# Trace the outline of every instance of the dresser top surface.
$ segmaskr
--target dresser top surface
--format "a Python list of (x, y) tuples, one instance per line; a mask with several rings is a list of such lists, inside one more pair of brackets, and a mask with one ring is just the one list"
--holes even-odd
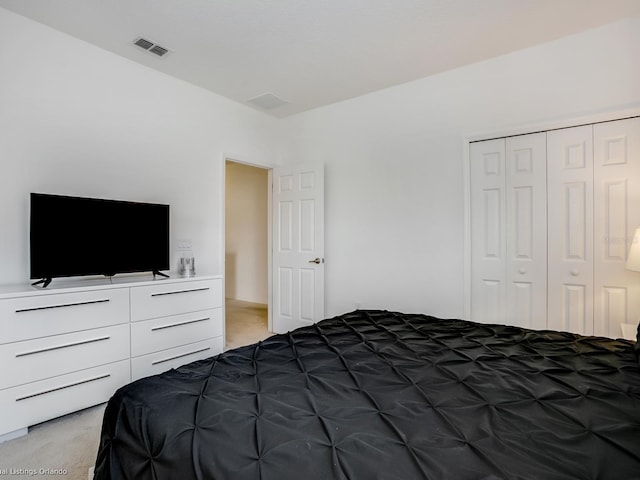
[(221, 279), (223, 275), (199, 275), (188, 277), (181, 277), (176, 273), (169, 273), (170, 277), (166, 278), (158, 276), (154, 279), (150, 274), (142, 275), (123, 275), (110, 278), (104, 277), (93, 277), (66, 279), (64, 278), (54, 279), (48, 287), (44, 288), (40, 286), (33, 286), (29, 283), (8, 285), (0, 285), (0, 299), (31, 296), (56, 294), (117, 288), (123, 288), (162, 284), (181, 283), (202, 280)]

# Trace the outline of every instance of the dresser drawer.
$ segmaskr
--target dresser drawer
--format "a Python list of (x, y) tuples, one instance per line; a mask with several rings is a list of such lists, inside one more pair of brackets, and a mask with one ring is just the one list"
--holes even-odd
[(132, 380), (136, 380), (148, 376), (155, 375), (194, 361), (215, 356), (223, 351), (223, 341), (222, 337), (217, 337), (186, 345), (138, 357), (131, 358), (131, 368)]
[(131, 356), (138, 356), (194, 342), (213, 337), (221, 336), (223, 332), (222, 308), (207, 310), (137, 322), (131, 323)]
[(0, 347), (0, 363), (3, 367), (3, 374), (0, 378), (0, 389), (11, 387), (99, 365), (126, 359), (130, 357), (130, 339), (129, 324), (120, 325), (73, 333), (2, 345)]
[(118, 388), (129, 383), (130, 367), (129, 360), (118, 362), (73, 373), (0, 391), (0, 435), (13, 431), (78, 410), (102, 403), (108, 400)]
[(0, 300), (0, 344), (48, 336), (129, 322), (129, 288), (124, 288), (57, 294), (46, 294)]
[(168, 283), (162, 281), (155, 285), (135, 287), (131, 287), (131, 320), (136, 321), (189, 312), (212, 309), (222, 306), (222, 281), (218, 279)]

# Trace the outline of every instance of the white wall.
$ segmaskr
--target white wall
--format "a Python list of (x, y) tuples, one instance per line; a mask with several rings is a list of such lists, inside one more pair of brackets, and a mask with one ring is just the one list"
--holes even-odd
[[(171, 203), (174, 239), (192, 238), (199, 273), (222, 273), (223, 250), (222, 172), (225, 152), (254, 163), (321, 161), (326, 163), (326, 314), (330, 315), (353, 309), (354, 305), (426, 312), (442, 316), (463, 315), (463, 137), (482, 132), (501, 132), (526, 123), (536, 124), (640, 106), (640, 19), (635, 18), (529, 49), (278, 121), (240, 105), (77, 40), (0, 8), (0, 284), (23, 282), (28, 278), (28, 193), (34, 191)], [(284, 140), (275, 142), (276, 133)]]
[(282, 162), (321, 161), (326, 164), (326, 316), (354, 309), (356, 301), (366, 308), (383, 308), (459, 317), (463, 315), (464, 194), (463, 163), (465, 137), (482, 132), (504, 132), (525, 124), (537, 124), (612, 111), (618, 111), (640, 107), (640, 18), (634, 18), (546, 44), (291, 117), (279, 123), (286, 135), (281, 154)]
[[(167, 203), (171, 205), (172, 239), (191, 239), (199, 273), (223, 273), (223, 182), (224, 152), (233, 152), (244, 158), (273, 164), (276, 150), (273, 136), (275, 120), (263, 114), (105, 51), (0, 8), (0, 234), (0, 284), (21, 283), (28, 279), (28, 242), (29, 192), (39, 192)], [(172, 253), (172, 266), (177, 262), (177, 255)]]
[(225, 235), (226, 239), (225, 288), (226, 297), (255, 303), (268, 304), (268, 201), (268, 170), (234, 162), (226, 162), (226, 222)]

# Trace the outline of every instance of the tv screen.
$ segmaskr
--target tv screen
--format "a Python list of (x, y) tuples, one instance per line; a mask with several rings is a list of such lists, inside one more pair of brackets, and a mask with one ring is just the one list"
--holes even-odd
[(112, 276), (119, 273), (156, 272), (169, 269), (169, 205), (31, 193), (30, 233), (30, 279), (49, 279), (59, 277), (94, 275)]

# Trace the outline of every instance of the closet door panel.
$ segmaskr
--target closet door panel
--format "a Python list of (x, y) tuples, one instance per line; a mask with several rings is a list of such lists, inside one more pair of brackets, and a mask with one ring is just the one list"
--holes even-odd
[(593, 212), (593, 152), (592, 125), (547, 132), (548, 206), (548, 326), (553, 329), (589, 335), (593, 334), (593, 235), (594, 231)]
[(546, 197), (546, 135), (542, 133), (506, 138), (506, 221), (507, 243), (507, 283), (506, 287), (508, 323), (528, 328), (543, 329), (547, 326), (547, 307), (546, 303), (547, 287), (547, 220)]
[(504, 322), (505, 313), (506, 280), (505, 203), (505, 139), (470, 143), (471, 219), (471, 320), (489, 323)]
[(594, 125), (594, 174), (595, 244), (594, 266), (595, 274), (594, 299), (594, 334), (616, 338), (621, 336), (621, 323), (637, 323), (640, 312), (640, 273), (625, 270), (626, 259), (635, 229), (640, 226), (640, 118), (633, 118)]

